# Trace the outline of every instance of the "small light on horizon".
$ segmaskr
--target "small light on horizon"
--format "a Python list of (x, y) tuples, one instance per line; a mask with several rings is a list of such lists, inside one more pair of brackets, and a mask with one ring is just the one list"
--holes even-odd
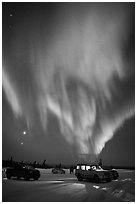
[(11, 17), (14, 15), (11, 13), (10, 16)]
[(22, 145), (25, 143), (21, 142), (21, 146)]

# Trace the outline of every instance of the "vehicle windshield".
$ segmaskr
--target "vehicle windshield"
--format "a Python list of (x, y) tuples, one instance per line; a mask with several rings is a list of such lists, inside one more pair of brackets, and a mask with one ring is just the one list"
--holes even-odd
[(101, 166), (97, 166), (97, 169), (102, 170), (103, 170)]
[(24, 167), (30, 170), (34, 170), (34, 167), (30, 166), (26, 166)]
[(91, 169), (94, 170), (103, 170), (101, 166), (91, 166)]

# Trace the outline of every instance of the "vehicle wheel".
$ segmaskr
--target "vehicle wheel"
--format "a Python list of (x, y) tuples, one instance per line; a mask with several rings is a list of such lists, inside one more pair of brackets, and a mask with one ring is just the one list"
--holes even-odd
[(35, 176), (34, 179), (34, 180), (38, 180), (39, 178), (39, 176)]
[(113, 178), (115, 181), (118, 177), (119, 176), (114, 176)]
[(6, 175), (8, 179), (12, 179), (10, 178), (12, 177), (10, 173), (6, 173), (8, 174)]
[(98, 175), (94, 175), (94, 181), (97, 183), (99, 183), (100, 179), (99, 179)]
[(28, 181), (30, 178), (28, 174), (25, 174), (24, 176), (24, 180)]
[(79, 173), (77, 176), (78, 181), (82, 181), (82, 177)]

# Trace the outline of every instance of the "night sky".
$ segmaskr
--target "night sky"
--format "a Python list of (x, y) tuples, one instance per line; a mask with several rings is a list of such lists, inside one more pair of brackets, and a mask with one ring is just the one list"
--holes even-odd
[(68, 163), (79, 162), (82, 158), (90, 161), (94, 158), (102, 158), (104, 164), (134, 166), (135, 160), (135, 7), (134, 3), (48, 3), (2, 3), (2, 59), (3, 63), (2, 74), (2, 134), (3, 160), (12, 157), (16, 160), (32, 161), (36, 161), (42, 162), (45, 158), (48, 163), (55, 163), (59, 162)]

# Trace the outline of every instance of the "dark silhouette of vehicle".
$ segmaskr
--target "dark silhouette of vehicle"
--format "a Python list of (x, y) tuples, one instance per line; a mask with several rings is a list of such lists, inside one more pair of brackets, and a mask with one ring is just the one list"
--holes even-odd
[(2, 178), (5, 178), (6, 176), (6, 168), (2, 168)]
[(118, 172), (117, 171), (117, 170), (110, 166), (111, 167), (99, 167), (102, 168), (104, 170), (108, 170), (109, 171), (111, 175), (111, 179), (114, 180), (116, 180), (119, 176)]
[(65, 170), (61, 168), (53, 168), (52, 171), (53, 174), (65, 174)]
[(103, 170), (100, 166), (96, 165), (79, 164), (78, 164), (75, 171), (75, 174), (78, 180), (78, 181), (82, 181), (84, 179), (90, 180), (95, 182), (98, 183), (104, 181), (110, 182), (111, 180), (111, 175), (110, 171), (106, 170)]
[(114, 169), (110, 169), (112, 170), (109, 170), (111, 175), (112, 180), (116, 180), (119, 176), (118, 172)]
[(17, 166), (7, 168), (6, 173), (6, 177), (9, 179), (11, 179), (11, 177), (17, 177), (17, 179), (24, 178), (26, 180), (28, 180), (32, 178), (32, 179), (37, 180), (38, 180), (40, 176), (40, 172), (41, 171), (37, 170), (31, 166), (27, 166), (26, 164), (26, 166), (22, 165), (15, 165)]

